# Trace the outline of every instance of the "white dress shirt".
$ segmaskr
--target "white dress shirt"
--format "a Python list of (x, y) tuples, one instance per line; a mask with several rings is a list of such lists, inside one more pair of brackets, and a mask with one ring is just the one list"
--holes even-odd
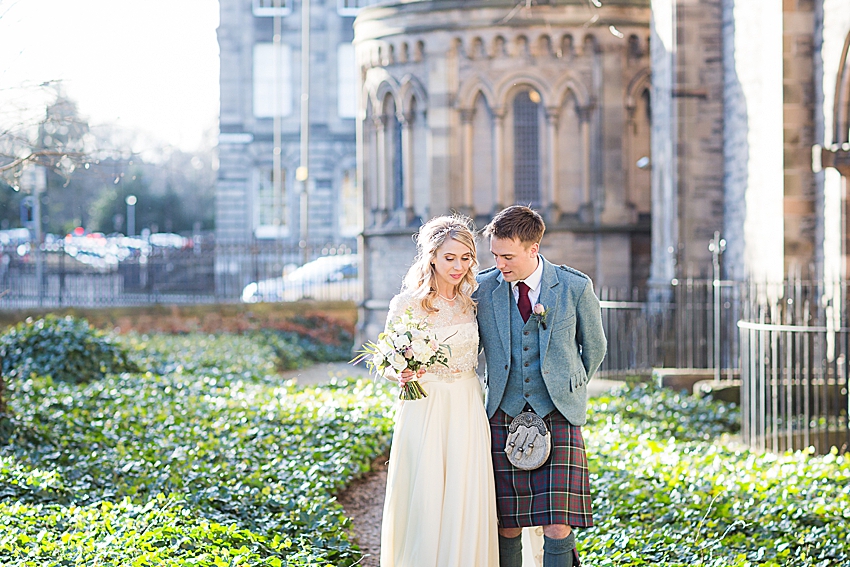
[(518, 280), (511, 283), (514, 299), (518, 304), (519, 294), (519, 290), (517, 286), (521, 281), (526, 283), (530, 289), (528, 294), (531, 306), (533, 307), (538, 301), (540, 295), (543, 269), (543, 264), (538, 255), (538, 265), (534, 272), (523, 280)]

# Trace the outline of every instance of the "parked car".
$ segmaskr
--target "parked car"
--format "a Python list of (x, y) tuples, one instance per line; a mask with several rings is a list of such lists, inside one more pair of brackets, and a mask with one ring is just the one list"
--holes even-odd
[(248, 303), (282, 301), (296, 301), (304, 299), (329, 300), (357, 300), (360, 296), (360, 286), (357, 278), (358, 274), (359, 256), (352, 254), (325, 256), (304, 264), (285, 276), (252, 282), (243, 288), (242, 301)]

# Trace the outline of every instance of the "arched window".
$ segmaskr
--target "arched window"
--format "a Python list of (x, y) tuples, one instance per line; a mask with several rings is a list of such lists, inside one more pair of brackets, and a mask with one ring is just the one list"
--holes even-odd
[(514, 203), (540, 207), (540, 153), (539, 149), (540, 117), (540, 95), (535, 91), (524, 90), (518, 93), (513, 102), (514, 156)]
[(388, 209), (399, 209), (404, 207), (404, 192), (403, 181), (404, 177), (403, 166), (402, 133), (403, 124), (398, 117), (394, 98), (389, 94), (385, 100), (385, 152), (387, 168), (387, 185)]
[(402, 139), (402, 132), (403, 124), (393, 112), (393, 130), (392, 134), (393, 152), (393, 201), (395, 209), (400, 209), (404, 207), (404, 167)]
[(384, 159), (386, 208), (390, 210), (400, 209), (404, 207), (404, 175), (402, 139), (402, 132), (403, 124), (399, 119), (393, 95), (388, 94), (384, 100), (384, 133), (383, 149)]

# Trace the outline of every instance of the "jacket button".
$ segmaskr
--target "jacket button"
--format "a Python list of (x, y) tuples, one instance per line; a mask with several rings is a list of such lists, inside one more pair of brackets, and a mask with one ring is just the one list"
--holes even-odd
[(527, 383), (531, 382), (530, 381), (530, 378), (526, 378), (525, 381)]
[(525, 393), (524, 395), (527, 399), (530, 395), (529, 393)]
[(529, 331), (524, 331), (524, 333), (523, 334), (527, 336), (528, 334), (529, 336)]
[(527, 347), (526, 345), (523, 349), (524, 351), (528, 351), (529, 349), (528, 345)]
[(527, 362), (523, 364), (525, 365), (523, 366), (528, 367), (530, 363), (528, 362)]
[(505, 365), (505, 370), (508, 370), (508, 365)]

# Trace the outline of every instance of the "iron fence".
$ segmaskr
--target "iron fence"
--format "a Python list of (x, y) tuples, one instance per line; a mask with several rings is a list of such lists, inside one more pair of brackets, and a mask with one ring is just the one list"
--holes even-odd
[(279, 291), (278, 300), (319, 299), (357, 299), (361, 289), (356, 273), (335, 273), (322, 280), (321, 274), (311, 277), (290, 276), (299, 266), (328, 256), (351, 256), (356, 242), (313, 242), (304, 246), (283, 244), (278, 241), (261, 241), (227, 244), (215, 243), (213, 238), (176, 239), (166, 246), (152, 245), (141, 240), (123, 239), (86, 242), (60, 240), (44, 245), (36, 254), (22, 246), (0, 250), (0, 309), (125, 306), (158, 303), (221, 303), (262, 300), (267, 297), (242, 298), (247, 286), (259, 284), (271, 293)]
[[(756, 449), (779, 451), (813, 446), (821, 452), (835, 445), (845, 450), (850, 446), (850, 425), (848, 421), (848, 357), (850, 353), (850, 323), (846, 306), (850, 283), (831, 284), (790, 279), (775, 286), (707, 279), (683, 279), (664, 288), (647, 291), (600, 288), (603, 323), (610, 349), (600, 368), (601, 375), (647, 374), (658, 367), (714, 370), (715, 378), (730, 381), (740, 373), (743, 437)], [(350, 256), (355, 242), (311, 243), (304, 246), (287, 246), (279, 241), (259, 241), (237, 244), (219, 244), (208, 238), (196, 238), (163, 245), (115, 243), (119, 251), (112, 258), (102, 249), (62, 240), (45, 246), (36, 256), (19, 247), (0, 250), (0, 309), (117, 306), (157, 303), (196, 303), (252, 301), (295, 301), (306, 298), (359, 300), (362, 287), (354, 265), (326, 262), (334, 267), (325, 271), (321, 259)], [(304, 265), (316, 267), (323, 277), (299, 276), (296, 267)]]
[(850, 331), (846, 306), (848, 283), (829, 285), (820, 282), (807, 282), (790, 280), (779, 285), (749, 286), (744, 318), (740, 321), (742, 432), (745, 442), (756, 449), (775, 451), (797, 450), (812, 447), (821, 454), (836, 446), (844, 453), (850, 446), (850, 423), (848, 419), (848, 376), (847, 358), (850, 353)]
[(657, 367), (699, 369), (717, 369), (718, 378), (728, 379), (739, 369), (736, 323), (742, 310), (742, 286), (734, 282), (697, 279), (676, 280), (666, 289), (656, 290), (650, 295), (638, 290), (627, 291), (604, 288), (600, 289), (603, 324), (608, 340), (608, 352), (600, 368), (602, 375), (647, 374)]

